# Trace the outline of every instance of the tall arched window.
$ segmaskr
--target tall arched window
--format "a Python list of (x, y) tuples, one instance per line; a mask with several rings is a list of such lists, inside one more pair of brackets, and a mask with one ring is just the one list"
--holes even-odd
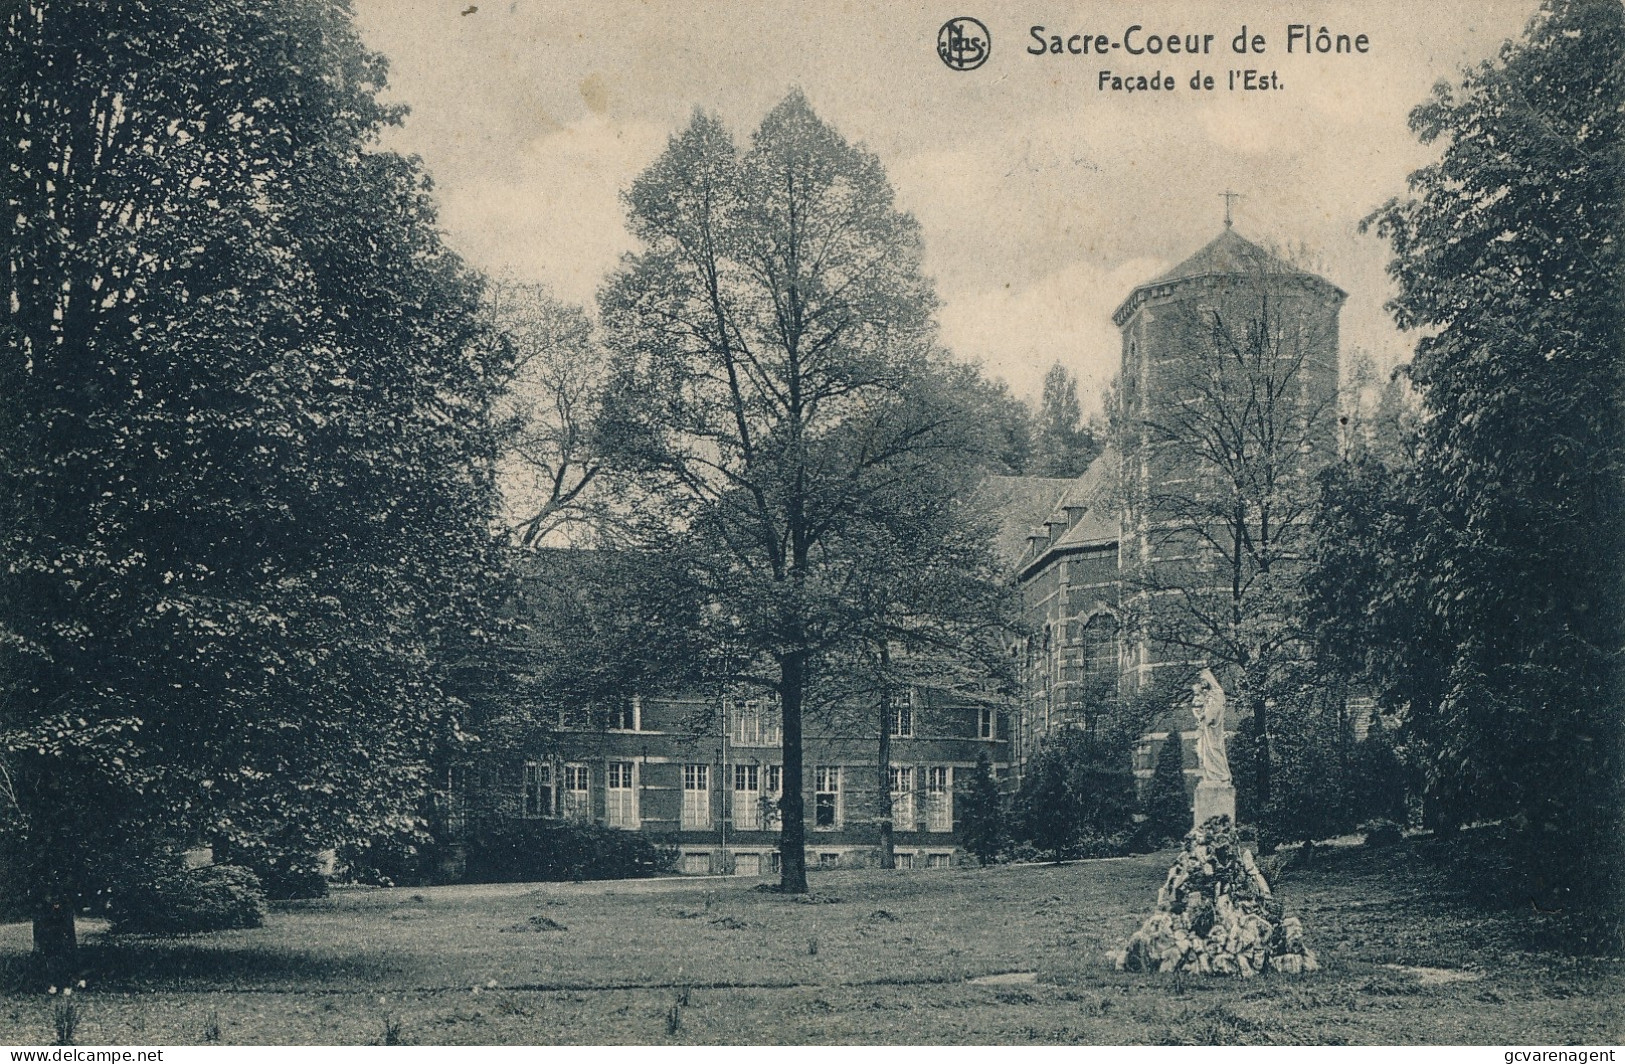
[(1083, 669), (1086, 683), (1092, 688), (1106, 686), (1115, 689), (1119, 675), (1119, 624), (1116, 618), (1108, 613), (1101, 613), (1092, 618), (1083, 630)]

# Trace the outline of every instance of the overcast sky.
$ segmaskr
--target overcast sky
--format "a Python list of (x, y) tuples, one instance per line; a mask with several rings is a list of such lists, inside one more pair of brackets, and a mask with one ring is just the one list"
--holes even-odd
[[(858, 3), (593, 0), (355, 0), (367, 44), (391, 58), (391, 97), (412, 108), (404, 129), (389, 134), (388, 146), (421, 155), (437, 184), (442, 221), (453, 245), (478, 268), (548, 284), (559, 297), (590, 306), (603, 277), (632, 245), (617, 196), (700, 107), (718, 113), (742, 143), (771, 106), (798, 85), (823, 119), (880, 156), (903, 206), (921, 221), (945, 342), (1028, 397), (1056, 359), (1080, 376), (1086, 410), (1116, 369), (1119, 348), (1110, 313), (1133, 287), (1195, 252), (1223, 228), (1223, 189), (1237, 190), (1236, 231), (1260, 243), (1303, 250), (1316, 270), (1351, 294), (1342, 316), (1344, 351), (1362, 347), (1387, 366), (1409, 355), (1384, 311), (1386, 246), (1358, 230), (1359, 219), (1404, 188), (1404, 176), (1433, 155), (1407, 129), (1406, 116), (1437, 81), (1491, 55), (1534, 14), (1535, 0), (1363, 0), (1343, 3), (1083, 2)], [(1211, 55), (1031, 56), (1032, 25), (1065, 35), (1103, 33), (1116, 42), (1136, 23), (1148, 33), (1214, 34)], [(987, 24), (994, 41), (990, 59), (975, 71), (951, 71), (935, 55), (936, 32), (948, 17), (970, 14)], [(1288, 22), (1370, 38), (1367, 55), (1286, 55)], [(1172, 73), (1176, 91), (1129, 95), (1096, 88), (1100, 69), (1127, 74)], [(1225, 92), (1226, 70), (1276, 70), (1283, 89)], [(1229, 46), (1242, 24), (1267, 38), (1265, 55), (1238, 57)], [(1187, 81), (1197, 69), (1216, 74), (1219, 91), (1191, 92)]]

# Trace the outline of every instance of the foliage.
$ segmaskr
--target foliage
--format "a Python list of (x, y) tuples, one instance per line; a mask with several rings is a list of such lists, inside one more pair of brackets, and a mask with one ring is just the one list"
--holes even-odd
[(1008, 837), (1003, 798), (993, 774), (992, 765), (986, 752), (980, 752), (972, 778), (963, 785), (957, 798), (956, 819), (962, 845), (984, 866), (995, 860), (1004, 848)]
[(1015, 817), (1021, 838), (1056, 860), (1079, 857), (1117, 856), (1123, 854), (1133, 833), (1134, 781), (1127, 743), (1123, 736), (1107, 728), (1095, 729), (1069, 729), (1052, 733), (1029, 763), (1015, 800)]
[(1021, 475), (1029, 473), (1034, 456), (1035, 434), (1032, 411), (1027, 404), (1013, 395), (1005, 381), (978, 377), (969, 382), (970, 390), (967, 398), (974, 410), (977, 423), (986, 426), (988, 441), (988, 472), (994, 475)]
[[(767, 114), (742, 154), (718, 119), (698, 112), (626, 193), (630, 229), (640, 245), (605, 286), (599, 305), (614, 368), (602, 423), (630, 538), (682, 559), (712, 610), (702, 623), (726, 673), (776, 690), (782, 714), (784, 777), (801, 779), (804, 697), (826, 659), (856, 660), (910, 626), (924, 631), (931, 590), (902, 605), (898, 562), (949, 553), (937, 532), (968, 540), (930, 506), (956, 507), (982, 466), (983, 427), (967, 414), (964, 384), (975, 376), (952, 367), (934, 340), (934, 295), (922, 272), (918, 224), (899, 210), (878, 159), (821, 122), (798, 91)], [(782, 799), (783, 886), (805, 891), (803, 793), (791, 786)]]
[(1410, 493), (1417, 499), (1390, 562), (1384, 557), (1355, 617), (1389, 657), (1376, 670), (1391, 708), (1403, 713), (1407, 736), (1425, 769), (1427, 816), (1443, 826), (1491, 817), (1510, 817), (1528, 869), (1545, 877), (1545, 906), (1586, 899), (1617, 906), (1625, 796), (1620, 648), (1625, 634), (1625, 589), (1617, 578), (1625, 541), (1621, 336), (1625, 334), (1625, 213), (1625, 16), (1617, 3), (1550, 0), (1523, 36), (1412, 111), (1411, 126), (1423, 142), (1442, 146), (1438, 161), (1411, 174), (1409, 196), (1391, 201), (1366, 220), (1394, 246), (1390, 269), (1400, 292), (1390, 305), (1400, 327), (1421, 332), (1411, 372), (1425, 410)]
[(507, 353), (481, 320), (478, 282), (441, 243), (426, 180), (414, 162), (375, 148), (376, 133), (401, 113), (379, 102), (385, 62), (363, 48), (343, 4), (209, 0), (183, 6), (32, 0), (6, 7), (0, 43), (6, 90), (0, 112), (0, 172), (7, 173), (0, 308), (0, 618), (0, 759), (5, 827), (25, 852), (35, 912), (54, 915), (53, 949), (72, 948), (71, 910), (97, 854), (128, 838), (172, 833), (244, 846), (279, 836), (307, 853), (365, 834), (426, 791), (431, 761), (456, 737), (457, 704), (444, 666), (490, 631), (486, 608), (500, 571), (487, 530), (494, 515), (492, 402)]
[(255, 875), (267, 898), (278, 901), (326, 897), (329, 887), (322, 854), (310, 851), (303, 839), (295, 833), (284, 833), (277, 836), (260, 836), (247, 841), (219, 840), (213, 848), (214, 858), (220, 865), (242, 867)]
[(212, 865), (194, 869), (171, 867), (120, 886), (112, 896), (108, 913), (114, 933), (168, 935), (257, 927), (263, 924), (266, 895), (257, 876), (251, 870), (231, 865)]
[(1176, 729), (1161, 744), (1144, 802), (1148, 832), (1161, 839), (1181, 839), (1191, 827), (1192, 803), (1186, 787), (1184, 767), (1184, 743)]
[(1269, 705), (1270, 694), (1307, 662), (1309, 647), (1302, 611), (1308, 519), (1316, 498), (1314, 473), (1335, 455), (1337, 409), (1335, 299), (1314, 280), (1266, 257), (1257, 248), (1256, 267), (1216, 281), (1198, 301), (1194, 296), (1159, 310), (1165, 345), (1179, 353), (1157, 369), (1156, 386), (1125, 391), (1126, 462), (1143, 470), (1126, 484), (1126, 509), (1140, 543), (1129, 545), (1140, 560), (1125, 572), (1124, 605), (1130, 624), (1167, 660), (1200, 662), (1212, 668), (1231, 696), (1232, 713), (1253, 718), (1250, 785), (1265, 802), (1272, 792)]
[(657, 846), (645, 834), (593, 825), (560, 824), (521, 820), (508, 820), (477, 826), (469, 840), (464, 881), (474, 883), (644, 878), (673, 870), (677, 851)]
[(434, 881), (439, 871), (443, 845), (418, 821), (412, 818), (388, 832), (381, 832), (364, 841), (344, 844), (336, 853), (337, 875), (342, 881), (387, 887), (425, 885)]
[(1349, 807), (1345, 766), (1353, 740), (1342, 710), (1342, 699), (1314, 690), (1285, 691), (1274, 703), (1270, 749), (1277, 786), (1257, 814), (1261, 838), (1273, 843), (1322, 839), (1346, 833), (1353, 825), (1356, 813)]
[(595, 490), (603, 465), (599, 451), (597, 419), (608, 374), (607, 354), (596, 339), (590, 319), (582, 308), (560, 302), (539, 285), (508, 282), (492, 286), (487, 307), (494, 325), (513, 350), (512, 378), (507, 384), (499, 415), (510, 422), (513, 431), (505, 440), (502, 466), (507, 518), (515, 543), (527, 547), (563, 540), (589, 538), (607, 516), (602, 495)]
[(1031, 475), (1068, 478), (1080, 476), (1101, 452), (1103, 444), (1083, 421), (1075, 377), (1058, 362), (1050, 367), (1044, 378), (1033, 433), (1033, 455), (1028, 471)]
[(468, 756), (488, 762), (516, 755), (535, 756), (553, 743), (561, 710), (605, 709), (636, 694), (702, 680), (706, 646), (702, 638), (704, 621), (697, 589), (672, 551), (601, 548), (540, 548), (520, 554), (513, 563), (518, 579), (503, 607), (507, 622), (499, 639), (483, 652), (486, 665), (476, 671), (481, 685), (467, 693), (478, 741), (466, 749)]
[(1346, 769), (1346, 802), (1353, 818), (1387, 820), (1403, 825), (1409, 821), (1409, 799), (1414, 791), (1411, 768), (1406, 763), (1396, 742), (1394, 731), (1377, 716), (1371, 723), (1366, 737), (1353, 746)]

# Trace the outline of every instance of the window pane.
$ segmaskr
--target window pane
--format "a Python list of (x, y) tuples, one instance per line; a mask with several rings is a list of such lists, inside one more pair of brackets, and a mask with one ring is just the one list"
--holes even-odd
[(684, 765), (684, 788), (681, 818), (681, 825), (684, 830), (706, 830), (711, 824), (708, 764)]
[(609, 762), (607, 766), (606, 823), (611, 827), (636, 828), (638, 817), (634, 784), (634, 764), (630, 762)]

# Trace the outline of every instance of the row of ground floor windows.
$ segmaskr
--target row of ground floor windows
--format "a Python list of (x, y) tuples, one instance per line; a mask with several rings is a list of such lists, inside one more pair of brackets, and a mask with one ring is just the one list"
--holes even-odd
[[(888, 772), (893, 824), (901, 831), (949, 832), (953, 830), (953, 766), (893, 766)], [(521, 807), (525, 817), (591, 819), (593, 765), (574, 763), (556, 766), (549, 762), (534, 761), (524, 764)], [(734, 830), (776, 830), (783, 788), (782, 765), (737, 764), (726, 767), (730, 803), (725, 813)], [(604, 819), (607, 826), (634, 829), (640, 826), (639, 765), (633, 761), (609, 761), (601, 764), (604, 782)], [(709, 830), (716, 824), (713, 803), (713, 765), (700, 763), (682, 765), (681, 830)], [(843, 766), (814, 766), (813, 821), (815, 828), (839, 829), (846, 817)]]
[[(782, 862), (780, 852), (770, 851), (763, 853), (683, 850), (677, 870), (686, 875), (774, 876), (780, 874)], [(860, 866), (873, 861), (873, 855), (867, 852), (815, 851), (808, 852), (809, 866), (822, 870)], [(947, 868), (953, 865), (953, 854), (946, 852), (898, 852), (893, 855), (897, 869)]]

